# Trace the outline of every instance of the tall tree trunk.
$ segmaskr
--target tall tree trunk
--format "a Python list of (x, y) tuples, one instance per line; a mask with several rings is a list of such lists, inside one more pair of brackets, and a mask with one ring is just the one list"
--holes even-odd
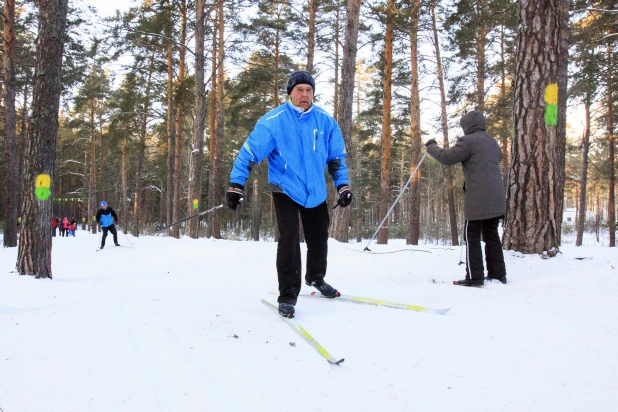
[(546, 251), (549, 257), (559, 252), (564, 190), (564, 164), (566, 128), (567, 72), (568, 54), (568, 0), (546, 0), (542, 1), (520, 0), (519, 5), (519, 22), (518, 26), (514, 96), (514, 131), (507, 197), (507, 211), (503, 244), (506, 249), (527, 253), (541, 253)]
[[(185, 80), (186, 33), (187, 11), (186, 4), (186, 0), (181, 0), (180, 7), (181, 18), (180, 39), (179, 64), (178, 87), (176, 106), (175, 141), (174, 170), (174, 192), (172, 220), (174, 223), (180, 221), (180, 212), (181, 206), (180, 202), (182, 186), (181, 187), (182, 165), (182, 138), (184, 118)], [(180, 238), (180, 225), (176, 225), (171, 228), (171, 237)]]
[[(174, 149), (175, 145), (174, 132), (174, 118), (173, 105), (174, 101), (173, 92), (173, 45), (171, 41), (167, 44), (167, 88), (166, 92), (167, 98), (166, 128), (168, 153), (167, 154), (167, 173), (166, 200), (165, 204), (166, 208), (166, 225), (172, 224), (173, 215), (174, 181)], [(168, 0), (169, 16), (169, 20), (166, 29), (166, 34), (169, 39), (172, 35), (171, 0)]]
[(608, 60), (607, 69), (607, 95), (608, 103), (607, 107), (608, 119), (609, 145), (609, 157), (608, 162), (609, 176), (608, 187), (609, 185), (608, 204), (608, 219), (607, 219), (609, 230), (609, 247), (615, 247), (616, 230), (615, 199), (615, 148), (614, 129), (613, 106), (614, 102), (613, 95), (613, 72), (612, 51), (611, 42), (608, 40), (607, 51)]
[[(97, 210), (96, 187), (96, 172), (95, 149), (95, 140), (94, 117), (94, 99), (92, 99), (90, 103), (90, 170), (89, 183), (88, 206), (88, 212), (89, 216), (94, 216)], [(93, 233), (97, 233), (97, 224), (93, 219), (91, 228)]]
[[(211, 179), (213, 195), (216, 204), (223, 199), (222, 179), (223, 157), (224, 130), (224, 116), (225, 112), (224, 97), (224, 32), (225, 23), (223, 2), (220, 2), (218, 12), (218, 45), (217, 49), (218, 57), (217, 80), (217, 88), (216, 92), (217, 98), (215, 122), (215, 132), (214, 136), (215, 140), (215, 153), (211, 167), (212, 179)], [(221, 222), (220, 209), (210, 213), (211, 218), (210, 223), (213, 237), (217, 239), (221, 239)]]
[[(208, 197), (208, 209), (216, 206), (218, 200), (215, 196), (215, 189), (216, 181), (214, 180), (215, 174), (213, 170), (213, 164), (216, 163), (215, 157), (216, 153), (216, 140), (215, 136), (217, 95), (216, 91), (219, 86), (217, 83), (217, 78), (218, 54), (217, 50), (218, 46), (217, 35), (217, 18), (215, 14), (213, 21), (213, 34), (211, 56), (211, 81), (212, 85), (210, 94), (209, 115), (209, 156), (210, 170), (208, 184), (209, 184)], [(212, 216), (207, 216), (207, 226), (206, 237), (209, 238), (213, 236)]]
[(15, 73), (15, 37), (14, 33), (15, 11), (15, 0), (5, 0), (3, 12), (3, 36), (4, 40), (3, 49), (3, 78), (4, 120), (5, 154), (5, 209), (4, 218), (5, 226), (3, 243), (4, 247), (17, 247), (18, 197), (18, 162), (16, 146)]
[[(197, 0), (196, 5), (195, 55), (195, 104), (196, 108), (193, 126), (193, 135), (190, 159), (190, 167), (189, 174), (190, 178), (187, 216), (191, 216), (199, 212), (199, 203), (201, 200), (201, 179), (204, 150), (204, 133), (205, 101), (204, 68), (205, 70), (204, 53), (205, 17), (204, 8), (205, 7), (204, 0)], [(197, 239), (199, 234), (199, 218), (195, 218), (187, 221), (187, 229), (186, 233), (192, 238)]]
[(253, 180), (253, 192), (252, 211), (251, 234), (253, 241), (259, 241), (259, 232), (261, 223), (261, 219), (262, 205), (260, 191), (259, 183), (259, 179), (256, 175)]
[[(433, 34), (434, 44), (436, 57), (440, 95), (441, 99), (441, 125), (443, 136), (443, 144), (445, 149), (449, 147), (448, 124), (446, 105), (447, 105), (444, 78), (444, 72), (442, 63), (435, 11), (435, 3), (433, 3), (431, 9), (431, 14)], [(459, 246), (458, 237), (458, 233), (457, 220), (454, 197), (453, 181), (451, 168), (442, 166), (443, 171), (447, 186), (447, 194), (452, 246)]]
[(52, 278), (51, 256), (52, 242), (51, 230), (53, 181), (55, 169), (56, 143), (60, 94), (62, 89), (62, 63), (63, 49), (66, 38), (66, 19), (68, 7), (68, 0), (39, 0), (39, 19), (36, 66), (33, 94), (33, 112), (29, 129), (25, 160), (25, 182), (22, 220), (16, 268), (19, 275), (33, 275), (37, 278)]
[(274, 63), (274, 76), (273, 107), (279, 106), (279, 87), (278, 89), (279, 81), (279, 63), (280, 57), (279, 59), (280, 45), (280, 31), (277, 27), (275, 38)]
[(582, 141), (582, 165), (580, 181), (579, 211), (577, 223), (577, 229), (576, 246), (582, 246), (584, 229), (587, 218), (587, 180), (588, 158), (590, 143), (590, 116), (591, 96), (589, 92), (586, 96), (584, 103), (585, 113), (585, 129)]
[(340, 37), (339, 33), (340, 29), (340, 8), (338, 4), (336, 7), (335, 34), (335, 39), (334, 37), (335, 45), (334, 82), (333, 110), (333, 115), (336, 121), (338, 121), (339, 97), (339, 73), (340, 69), (339, 56), (339, 47)]
[[(352, 148), (352, 128), (356, 62), (361, 0), (348, 0), (347, 6), (345, 39), (342, 62), (339, 108), (338, 109), (337, 120), (340, 126), (344, 140), (346, 148)], [(348, 242), (348, 230), (350, 215), (350, 207), (345, 208), (337, 208), (333, 214), (333, 222), (330, 235), (337, 240), (343, 242)], [(346, 155), (346, 162), (351, 175), (354, 176), (352, 164), (354, 166), (353, 150), (349, 150)]]
[[(21, 124), (18, 149), (19, 154), (18, 156), (19, 160), (18, 173), (18, 186), (17, 184), (18, 192), (17, 207), (20, 208), (23, 202), (24, 180), (24, 163), (25, 149), (28, 125), (28, 105), (29, 85), (25, 83), (24, 88), (23, 104), (21, 116)], [(18, 209), (18, 217), (22, 213)]]
[[(155, 52), (153, 49), (151, 56), (144, 98), (143, 109), (141, 114), (140, 143), (138, 155), (138, 169), (136, 179), (136, 188), (134, 198), (134, 225), (132, 234), (137, 237), (139, 236), (141, 229), (141, 218), (144, 213), (144, 204), (142, 184), (143, 174), (143, 165), (145, 158), (146, 145), (147, 125), (150, 103), (150, 95), (152, 75), (155, 68)], [(124, 216), (125, 222), (124, 227), (128, 226), (126, 224), (128, 216)]]
[(127, 140), (124, 133), (121, 142), (121, 191), (122, 195), (121, 208), (121, 217), (124, 221), (122, 228), (123, 233), (126, 234), (128, 226), (126, 223), (128, 220), (129, 211), (128, 200), (128, 176), (127, 153)]
[(481, 20), (477, 42), (477, 109), (484, 113), (485, 91), (485, 63), (486, 29), (483, 10), (481, 8), (480, 12)]
[[(391, 203), (390, 182), (391, 152), (391, 126), (392, 80), (393, 46), (395, 10), (394, 0), (387, 0), (387, 16), (384, 49), (384, 75), (383, 98), (382, 128), (381, 131), (381, 170), (380, 189), (379, 212), (378, 219), (380, 223), (387, 215)], [(387, 219), (379, 230), (377, 244), (388, 244), (388, 230), (389, 222)]]
[[(104, 184), (103, 186), (104, 178), (103, 180), (104, 172), (104, 168), (105, 160), (106, 156), (103, 150), (103, 128), (102, 119), (100, 115), (99, 120), (99, 151), (100, 155), (99, 156), (99, 179), (98, 179), (100, 186), (100, 199), (106, 199), (106, 189)], [(96, 108), (97, 102), (93, 98), (93, 103), (94, 105), (93, 110), (96, 115)], [(96, 127), (94, 123), (94, 115), (92, 118), (93, 123), (93, 127)]]
[(510, 117), (510, 113), (508, 113), (511, 107), (507, 107), (506, 92), (507, 94), (506, 85), (506, 61), (505, 38), (505, 28), (503, 24), (501, 27), (500, 54), (501, 62), (501, 82), (500, 86), (501, 102), (502, 108), (498, 111), (501, 113), (502, 129), (501, 143), (503, 159), (502, 160), (502, 171), (503, 181), (506, 189), (508, 174), (509, 157), (508, 144), (510, 134), (509, 131), (510, 130), (508, 120)]
[(316, 13), (318, 5), (318, 0), (309, 0), (309, 16), (308, 39), (307, 64), (306, 70), (311, 73), (313, 73), (313, 65), (315, 45), (315, 39)]
[[(418, 31), (420, 7), (420, 0), (410, 0), (409, 5), (411, 9), (411, 15), (409, 37), (410, 35), (411, 79), (410, 115), (411, 151), (410, 174), (412, 174), (420, 162), (421, 156), (422, 143), (420, 121), (420, 98), (418, 78)], [(406, 240), (406, 244), (411, 245), (418, 245), (420, 234), (420, 212), (421, 190), (421, 169), (419, 169), (411, 180), (408, 196), (408, 231)]]
[[(360, 182), (362, 178), (361, 140), (360, 133), (358, 133), (361, 126), (357, 115), (355, 130), (358, 132), (353, 135), (352, 142), (352, 149), (354, 153), (355, 166), (353, 175), (356, 182)], [(361, 243), (363, 233), (362, 229), (363, 215), (364, 212), (360, 206), (362, 205), (361, 200), (362, 193), (357, 190), (357, 200), (353, 206), (355, 210), (355, 225), (356, 239), (357, 243)], [(361, 109), (361, 80), (359, 79), (356, 89), (356, 113), (360, 113)]]

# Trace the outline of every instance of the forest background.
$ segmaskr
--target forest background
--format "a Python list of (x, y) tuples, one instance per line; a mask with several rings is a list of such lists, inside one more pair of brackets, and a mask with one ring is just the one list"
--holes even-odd
[[(53, 216), (75, 218), (88, 230), (98, 231), (92, 219), (103, 199), (119, 213), (122, 230), (138, 236), (223, 204), (231, 163), (259, 117), (285, 101), (287, 76), (295, 69), (307, 69), (316, 75), (316, 102), (342, 121), (342, 100), (351, 105), (351, 124), (343, 126), (355, 199), (350, 209), (334, 211), (331, 235), (340, 241), (370, 239), (420, 162), (410, 185), (379, 230), (378, 243), (387, 243), (389, 238), (406, 238), (409, 245), (424, 242), (459, 245), (463, 220), (462, 168), (444, 168), (431, 159), (422, 160), (423, 142), (433, 137), (443, 146), (453, 145), (462, 133), (458, 126), (460, 115), (474, 108), (485, 112), (488, 130), (502, 146), (505, 187), (509, 192), (509, 176), (514, 176), (514, 97), (517, 61), (518, 10), (523, 2), (508, 0), (410, 1), (230, 0), (210, 3), (202, 0), (138, 0), (110, 15), (111, 1), (103, 5), (85, 1), (70, 2), (63, 62), (61, 103), (52, 189)], [(609, 246), (615, 246), (615, 135), (618, 1), (575, 1), (568, 4), (568, 108), (564, 150), (557, 163), (564, 161), (563, 200), (558, 202), (557, 232), (548, 244), (559, 246), (561, 232), (578, 230), (578, 243), (586, 230), (598, 239), (601, 231), (608, 231)], [(1, 166), (0, 204), (5, 246), (15, 246), (24, 194), (24, 156), (32, 104), (38, 20), (37, 2), (4, 0), (4, 101), (14, 92), (14, 138), (7, 137), (8, 110), (0, 118), (0, 149), (5, 154)], [(267, 164), (255, 167), (245, 189), (245, 202), (236, 214), (221, 208), (163, 232), (172, 236), (261, 239), (276, 239), (273, 208), (267, 183)], [(7, 8), (12, 3), (15, 8), (13, 58), (15, 79), (7, 83)], [(350, 52), (350, 20), (355, 16), (357, 28), (353, 74), (344, 67), (346, 49)], [(332, 187), (328, 203), (335, 205), (335, 191)], [(350, 15), (355, 4), (360, 5), (357, 16)], [(550, 169), (555, 159), (541, 159)]]

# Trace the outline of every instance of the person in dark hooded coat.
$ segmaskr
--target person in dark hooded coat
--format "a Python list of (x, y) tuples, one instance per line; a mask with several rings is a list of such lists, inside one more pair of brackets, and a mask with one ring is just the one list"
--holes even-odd
[(443, 165), (451, 166), (461, 162), (464, 176), (464, 212), (465, 224), (464, 233), (466, 244), (466, 278), (453, 283), (457, 285), (468, 286), (480, 286), (484, 284), (484, 271), (481, 244), (481, 238), (485, 243), (485, 254), (488, 280), (497, 280), (505, 284), (507, 280), (503, 252), (498, 230), (499, 220), (504, 218), (506, 207), (505, 190), (501, 173), (502, 152), (498, 143), (492, 136), (485, 132), (485, 120), (481, 111), (475, 110), (462, 116), (460, 123), (465, 136), (459, 138), (455, 146), (447, 149), (441, 149), (433, 138), (426, 142), (427, 152)]

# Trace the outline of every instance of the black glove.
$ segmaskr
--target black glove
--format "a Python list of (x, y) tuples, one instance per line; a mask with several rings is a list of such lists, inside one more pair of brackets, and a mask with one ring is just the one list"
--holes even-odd
[(431, 139), (429, 140), (425, 143), (426, 148), (427, 147), (428, 147), (433, 144), (437, 144), (436, 140), (435, 139)]
[(236, 183), (230, 183), (230, 186), (227, 191), (226, 196), (226, 200), (227, 206), (231, 209), (235, 211), (238, 205), (242, 202), (243, 198), (243, 192), (244, 186)]
[(339, 192), (339, 196), (338, 205), (341, 207), (346, 207), (350, 205), (352, 201), (353, 194), (350, 190), (349, 186), (345, 185), (339, 185), (337, 188)]

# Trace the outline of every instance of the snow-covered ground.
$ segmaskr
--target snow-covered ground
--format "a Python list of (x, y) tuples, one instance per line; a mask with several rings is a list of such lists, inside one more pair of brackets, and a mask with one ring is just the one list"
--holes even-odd
[[(363, 253), (364, 244), (343, 244), (330, 240), (328, 281), (344, 293), (451, 310), (444, 316), (319, 299), (299, 298), (296, 318), (333, 356), (346, 359), (340, 366), (329, 364), (278, 316), (260, 302), (262, 298), (276, 302), (275, 243), (202, 239), (198, 240), (153, 237), (129, 238), (135, 248), (116, 248), (109, 238), (107, 248), (96, 253), (97, 236), (78, 231), (77, 238), (55, 238), (53, 248), (54, 280), (39, 280), (13, 273), (17, 249), (0, 249), (0, 407), (3, 412), (72, 411), (218, 411), (618, 411), (618, 252), (591, 241), (581, 249), (566, 243), (558, 257), (544, 261), (539, 256), (505, 252), (509, 285), (491, 283), (483, 288), (454, 287), (450, 281), (464, 277), (459, 248), (430, 245), (410, 247), (400, 240), (370, 247), (376, 254)], [(120, 243), (128, 246), (128, 239), (121, 234)]]

